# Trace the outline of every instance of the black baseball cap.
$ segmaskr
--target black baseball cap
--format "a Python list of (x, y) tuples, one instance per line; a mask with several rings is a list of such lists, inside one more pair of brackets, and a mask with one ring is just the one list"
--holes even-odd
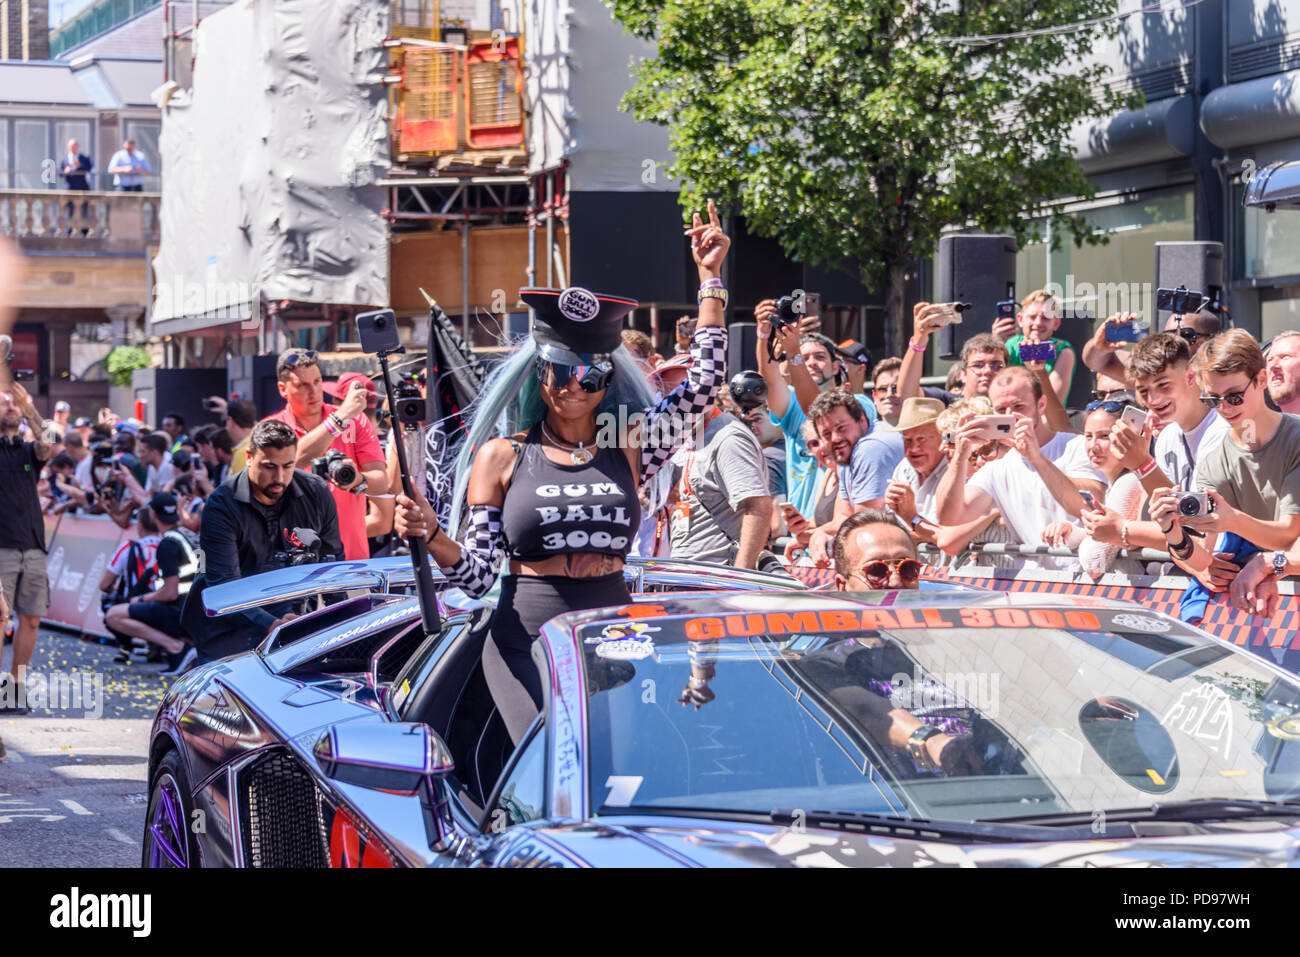
[(168, 524), (179, 524), (180, 516), (177, 501), (174, 495), (164, 492), (158, 492), (151, 497), (148, 504), (151, 509), (159, 520)]

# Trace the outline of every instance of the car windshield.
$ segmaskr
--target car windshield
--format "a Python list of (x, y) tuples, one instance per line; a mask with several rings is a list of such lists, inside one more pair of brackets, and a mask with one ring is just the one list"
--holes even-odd
[(964, 821), (1095, 811), (1201, 798), (1281, 800), (1300, 796), (1300, 689), (1248, 654), (1234, 652), (1175, 620), (1139, 611), (1065, 607), (924, 607), (924, 595), (914, 606), (671, 617), (578, 626), (589, 696), (588, 737), (593, 804), (601, 814), (685, 810), (766, 814), (775, 809), (821, 809)]

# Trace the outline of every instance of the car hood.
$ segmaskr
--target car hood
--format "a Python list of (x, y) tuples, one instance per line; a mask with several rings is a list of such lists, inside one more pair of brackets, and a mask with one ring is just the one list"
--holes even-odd
[(1127, 839), (968, 845), (877, 836), (834, 830), (668, 818), (602, 818), (598, 821), (557, 827), (539, 827), (514, 844), (499, 863), (503, 866), (537, 866), (548, 863), (566, 866), (821, 867), (1291, 867), (1300, 862), (1300, 830), (1275, 821), (1254, 821), (1215, 833)]

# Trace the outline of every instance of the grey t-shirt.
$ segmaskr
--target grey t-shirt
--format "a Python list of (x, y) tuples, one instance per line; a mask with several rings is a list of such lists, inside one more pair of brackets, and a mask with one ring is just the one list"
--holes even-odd
[(727, 413), (714, 418), (706, 428), (698, 452), (686, 455), (691, 495), (682, 495), (681, 502), (689, 510), (684, 516), (680, 507), (671, 508), (670, 532), (673, 558), (723, 564), (730, 563), (733, 543), (739, 541), (742, 519), (737, 507), (748, 498), (769, 495), (768, 471), (761, 447), (752, 432), (743, 422)]
[(883, 497), (887, 489), (889, 479), (904, 456), (903, 440), (900, 433), (883, 428), (878, 423), (853, 446), (849, 464), (838, 466), (840, 487), (839, 498), (846, 499), (855, 507)]
[(1200, 490), (1216, 490), (1229, 505), (1262, 521), (1276, 521), (1287, 515), (1300, 514), (1300, 417), (1283, 413), (1281, 425), (1268, 443), (1252, 451), (1242, 449), (1229, 434), (1197, 461), (1196, 480)]

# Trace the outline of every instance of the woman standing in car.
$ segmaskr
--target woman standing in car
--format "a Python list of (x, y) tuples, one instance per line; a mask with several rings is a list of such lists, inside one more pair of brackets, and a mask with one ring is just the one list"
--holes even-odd
[[(533, 334), (488, 382), (464, 443), (450, 528), (457, 528), (461, 500), (468, 504), (468, 532), (463, 546), (438, 527), (427, 501), (397, 497), (397, 533), (426, 536), (430, 553), (450, 582), (475, 597), (486, 593), (496, 579), (500, 549), (510, 561), (482, 657), (485, 677), (512, 739), (517, 745), (541, 706), (543, 689), (530, 649), (544, 621), (564, 612), (627, 603), (630, 599), (622, 568), (641, 515), (637, 491), (662, 468), (700, 413), (709, 407), (725, 378), (726, 335), (724, 314), (727, 297), (719, 272), (730, 244), (711, 201), (708, 224), (697, 213), (687, 231), (700, 278), (699, 319), (690, 346), (692, 361), (686, 380), (658, 401), (620, 337), (623, 317), (638, 305), (633, 299), (594, 295), (583, 288), (521, 290), (520, 297), (537, 311)], [(645, 411), (640, 427), (627, 428), (628, 416)]]

